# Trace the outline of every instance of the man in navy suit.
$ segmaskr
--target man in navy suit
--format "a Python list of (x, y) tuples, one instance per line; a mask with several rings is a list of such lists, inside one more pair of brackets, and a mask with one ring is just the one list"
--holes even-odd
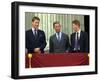
[(71, 34), (71, 51), (74, 52), (82, 52), (85, 53), (83, 52), (88, 53), (89, 52), (89, 48), (88, 35), (86, 32), (82, 31), (81, 32), (80, 26), (80, 22), (78, 20), (74, 20), (73, 22), (72, 20), (72, 25), (73, 29), (75, 32)]
[(26, 32), (26, 48), (28, 51), (28, 53), (44, 53), (44, 49), (46, 46), (46, 40), (44, 31), (38, 29), (40, 20), (38, 17), (33, 17), (32, 20), (32, 29), (31, 29), (27, 31)]

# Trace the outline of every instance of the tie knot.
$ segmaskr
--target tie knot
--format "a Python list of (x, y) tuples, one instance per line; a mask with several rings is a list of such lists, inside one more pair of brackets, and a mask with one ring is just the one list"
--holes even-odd
[(78, 34), (78, 32), (75, 33)]
[(37, 29), (34, 29), (34, 31), (37, 31)]

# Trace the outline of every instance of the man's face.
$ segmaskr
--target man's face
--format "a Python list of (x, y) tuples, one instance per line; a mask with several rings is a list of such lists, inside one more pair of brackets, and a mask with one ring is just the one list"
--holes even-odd
[(32, 22), (32, 26), (37, 29), (38, 29), (39, 25), (39, 20), (35, 20), (33, 21)]
[(73, 30), (76, 32), (80, 29), (79, 25), (73, 24), (72, 23)]
[(56, 32), (60, 32), (61, 28), (60, 24), (56, 24), (55, 23), (54, 28)]

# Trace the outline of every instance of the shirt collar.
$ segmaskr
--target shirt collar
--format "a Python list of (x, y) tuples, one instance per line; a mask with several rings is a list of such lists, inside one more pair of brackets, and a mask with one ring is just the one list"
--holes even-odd
[[(56, 35), (58, 35), (58, 32), (56, 32)], [(59, 36), (61, 33), (62, 32), (59, 32)]]
[(34, 31), (35, 30), (32, 26), (32, 31)]
[(36, 30), (34, 29), (36, 28), (32, 27), (32, 31)]
[(79, 34), (80, 34), (81, 30), (79, 29), (79, 31), (75, 32)]

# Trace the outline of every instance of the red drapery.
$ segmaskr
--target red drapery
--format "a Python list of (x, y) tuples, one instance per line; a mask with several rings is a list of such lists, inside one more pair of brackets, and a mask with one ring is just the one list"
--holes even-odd
[[(31, 62), (31, 66), (32, 68), (41, 67), (52, 67), (67, 66), (72, 66), (85, 65), (89, 65), (89, 59), (88, 54), (80, 53), (72, 53), (58, 54), (54, 53), (56, 54), (32, 54)], [(25, 67), (28, 68), (29, 68), (29, 61), (28, 54), (26, 54), (25, 61)]]

